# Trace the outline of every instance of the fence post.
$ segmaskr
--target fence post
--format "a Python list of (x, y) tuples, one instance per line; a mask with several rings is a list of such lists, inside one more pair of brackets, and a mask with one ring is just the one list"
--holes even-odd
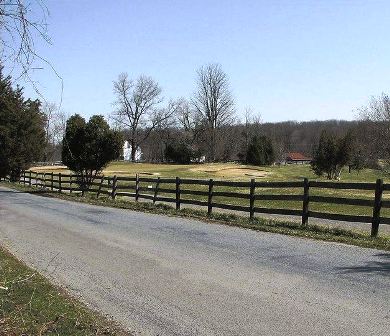
[(139, 197), (139, 174), (136, 174), (136, 178), (135, 193), (135, 201), (138, 201)]
[(251, 179), (250, 192), (250, 219), (252, 220), (254, 217), (254, 211), (255, 193), (255, 179)]
[(50, 188), (52, 192), (54, 189), (54, 178), (53, 174), (55, 173), (51, 172), (50, 175), (51, 176), (50, 183)]
[(112, 191), (111, 195), (112, 199), (115, 199), (116, 195), (117, 183), (117, 177), (118, 176), (114, 175), (113, 180)]
[(59, 189), (59, 193), (63, 192), (62, 191), (62, 177), (60, 172), (58, 177)]
[(155, 190), (153, 198), (153, 204), (155, 204), (158, 193), (158, 190), (160, 182), (160, 177), (158, 177), (157, 180), (155, 188)]
[(69, 190), (70, 188), (69, 192), (71, 195), (72, 191), (72, 177), (73, 179), (72, 173), (70, 173), (69, 186)]
[(101, 191), (104, 181), (104, 174), (103, 176), (102, 174), (101, 179), (98, 189), (97, 193), (96, 198), (99, 198)]
[(180, 210), (180, 178), (178, 177), (176, 177), (176, 210)]
[(38, 180), (39, 174), (37, 171), (35, 174), (35, 186), (38, 187)]
[(213, 184), (213, 179), (210, 179), (209, 181), (208, 198), (208, 215), (209, 217), (212, 213), (212, 202), (213, 192), (213, 188), (214, 182)]
[(375, 237), (378, 235), (380, 220), (380, 213), (382, 204), (383, 184), (383, 180), (381, 179), (377, 179), (376, 183), (375, 194), (375, 198), (374, 203), (372, 220), (371, 237)]
[[(43, 181), (43, 187), (42, 185), (43, 189), (46, 189), (46, 174), (44, 171), (43, 175), (43, 179), (42, 183)], [(52, 172), (51, 174), (53, 174)]]
[(306, 225), (308, 224), (309, 212), (309, 182), (307, 178), (304, 178), (303, 184), (304, 184), (303, 202), (302, 213), (302, 225)]
[(32, 173), (30, 169), (29, 174), (29, 185), (31, 188), (32, 184)]

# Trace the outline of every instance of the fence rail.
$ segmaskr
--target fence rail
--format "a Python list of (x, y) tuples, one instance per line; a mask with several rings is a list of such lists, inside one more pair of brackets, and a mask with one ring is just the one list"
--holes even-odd
[[(300, 216), (302, 225), (307, 225), (309, 218), (318, 218), (330, 220), (337, 220), (350, 222), (371, 223), (371, 236), (377, 237), (380, 225), (390, 225), (390, 218), (381, 216), (381, 208), (390, 209), (390, 200), (383, 200), (383, 191), (390, 191), (390, 184), (384, 184), (380, 178), (374, 183), (357, 183), (310, 181), (306, 180), (291, 182), (258, 182), (253, 179), (248, 182), (221, 181), (173, 178), (151, 178), (141, 177), (97, 176), (88, 190), (81, 190), (77, 181), (82, 176), (78, 175), (57, 173), (45, 173), (30, 171), (24, 171), (20, 178), (20, 183), (31, 186), (59, 192), (96, 193), (96, 197), (107, 195), (114, 199), (118, 196), (135, 198), (135, 200), (146, 199), (154, 202), (166, 202), (175, 203), (177, 211), (183, 204), (207, 207), (208, 215), (216, 208), (239, 211), (248, 213), (251, 219), (257, 214), (270, 214)], [(320, 203), (357, 206), (358, 207), (372, 207), (372, 216), (343, 214), (315, 211), (309, 209), (310, 203)], [(367, 199), (309, 195), (312, 188), (318, 189), (357, 190), (372, 191), (373, 199)], [(302, 210), (282, 208), (272, 208), (264, 206), (256, 206), (255, 201), (288, 201), (301, 202)], [(282, 188), (290, 190), (301, 190), (301, 194), (289, 194), (285, 192), (281, 194), (272, 194), (264, 193), (264, 190), (272, 190), (276, 188)], [(244, 205), (225, 203), (214, 198), (239, 199)], [(215, 187), (230, 187), (235, 191), (215, 191)], [(205, 187), (205, 190), (195, 190), (189, 189), (190, 186), (197, 187)], [(200, 196), (206, 199), (187, 198), (188, 196)]]

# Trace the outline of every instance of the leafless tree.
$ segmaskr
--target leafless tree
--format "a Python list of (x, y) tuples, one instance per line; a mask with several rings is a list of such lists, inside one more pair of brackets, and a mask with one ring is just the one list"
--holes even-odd
[(41, 106), (41, 111), (45, 117), (45, 123), (46, 145), (45, 156), (42, 161), (49, 161), (53, 160), (57, 148), (60, 144), (62, 140), (65, 131), (66, 123), (66, 118), (65, 113), (61, 111), (55, 103), (46, 102)]
[(203, 118), (198, 114), (187, 100), (183, 98), (181, 98), (177, 100), (177, 104), (178, 103), (176, 116), (177, 118), (177, 123), (179, 127), (182, 131), (185, 141), (193, 146), (202, 131), (204, 131)]
[(60, 80), (61, 86), (61, 97), (60, 106), (62, 101), (63, 81), (60, 75), (49, 61), (43, 57), (40, 52), (36, 49), (36, 42), (40, 40), (50, 44), (51, 42), (47, 28), (47, 19), (49, 15), (49, 11), (45, 4), (45, 0), (0, 0), (0, 65), (5, 68), (5, 73), (12, 76), (14, 81), (17, 82), (21, 79), (32, 86), (36, 93), (40, 96), (41, 100), (46, 101), (40, 90), (40, 86), (32, 74), (32, 70), (44, 70), (43, 65), (47, 66), (55, 75)]
[(229, 86), (228, 77), (219, 64), (209, 64), (198, 69), (197, 74), (197, 90), (191, 102), (193, 107), (199, 118), (203, 120), (210, 139), (210, 156), (208, 160), (215, 161), (216, 157), (216, 152), (217, 132), (222, 126), (231, 124), (234, 118), (235, 109), (234, 108), (234, 101)]
[[(43, 60), (37, 53), (35, 47), (35, 41), (38, 37), (50, 44), (50, 39), (47, 33), (46, 17), (48, 16), (48, 10), (42, 0), (37, 0), (30, 2), (22, 0), (0, 0), (0, 26), (1, 34), (0, 38), (1, 44), (1, 61), (3, 64), (10, 63), (14, 69), (18, 65), (21, 69), (20, 76), (27, 75), (33, 64), (37, 58)], [(42, 12), (39, 14), (35, 13), (37, 9)]]
[(379, 97), (371, 97), (369, 104), (358, 109), (358, 116), (362, 121), (371, 123), (370, 128), (375, 130), (365, 135), (366, 139), (370, 138), (369, 142), (374, 143), (379, 156), (386, 160), (387, 166), (390, 166), (390, 98), (388, 94), (382, 93)]
[(260, 132), (260, 126), (262, 122), (261, 115), (255, 113), (253, 108), (251, 107), (247, 107), (245, 108), (244, 117), (244, 124), (245, 128), (243, 133), (245, 144), (245, 148), (247, 149), (249, 145), (251, 138)]
[(182, 127), (184, 131), (188, 132), (193, 130), (195, 126), (195, 116), (187, 100), (183, 98), (181, 98), (177, 100), (178, 105), (177, 108), (177, 114), (176, 114), (179, 126), (181, 126)]
[(175, 102), (170, 102), (166, 108), (161, 108), (160, 105), (163, 100), (160, 86), (150, 77), (142, 75), (134, 81), (130, 79), (127, 73), (122, 73), (114, 83), (114, 92), (116, 99), (114, 104), (116, 108), (112, 115), (113, 120), (120, 126), (129, 130), (129, 141), (131, 145), (131, 155), (132, 161), (135, 161), (136, 150), (150, 135), (153, 130), (165, 123), (170, 119), (175, 112)]

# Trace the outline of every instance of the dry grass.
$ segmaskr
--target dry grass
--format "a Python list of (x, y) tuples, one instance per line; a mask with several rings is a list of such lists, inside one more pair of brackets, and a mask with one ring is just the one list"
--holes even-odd
[(99, 335), (113, 335), (122, 336), (131, 334), (122, 330), (111, 321), (96, 313), (65, 293), (62, 289), (52, 285), (41, 275), (18, 260), (4, 249), (0, 247), (0, 336), (33, 335), (70, 335), (74, 336)]

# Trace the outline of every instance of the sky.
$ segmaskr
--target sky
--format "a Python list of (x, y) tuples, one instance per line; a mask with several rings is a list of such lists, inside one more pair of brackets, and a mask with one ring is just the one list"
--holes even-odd
[[(339, 1), (333, 0), (304, 1), (292, 0), (287, 1), (172, 0), (108, 1), (44, 0), (51, 15), (47, 19), (51, 46), (37, 39), (36, 47), (39, 54), (49, 61), (63, 80), (62, 109), (69, 115), (78, 113), (87, 118), (94, 114), (109, 115), (113, 109), (113, 82), (121, 72), (127, 72), (132, 79), (144, 74), (152, 77), (161, 85), (166, 102), (171, 98), (191, 98), (196, 88), (196, 70), (204, 64), (219, 63), (229, 78), (238, 116), (243, 117), (245, 108), (249, 107), (266, 122), (296, 120), (355, 119), (357, 108), (367, 103), (371, 96), (390, 91), (390, 45), (388, 36), (390, 29), (390, 1), (368, 0)], [(44, 98), (58, 104), (61, 100), (61, 82), (47, 64), (38, 62), (42, 70), (33, 70), (32, 77), (37, 80)], [(28, 97), (37, 97), (27, 82), (25, 92)]]

